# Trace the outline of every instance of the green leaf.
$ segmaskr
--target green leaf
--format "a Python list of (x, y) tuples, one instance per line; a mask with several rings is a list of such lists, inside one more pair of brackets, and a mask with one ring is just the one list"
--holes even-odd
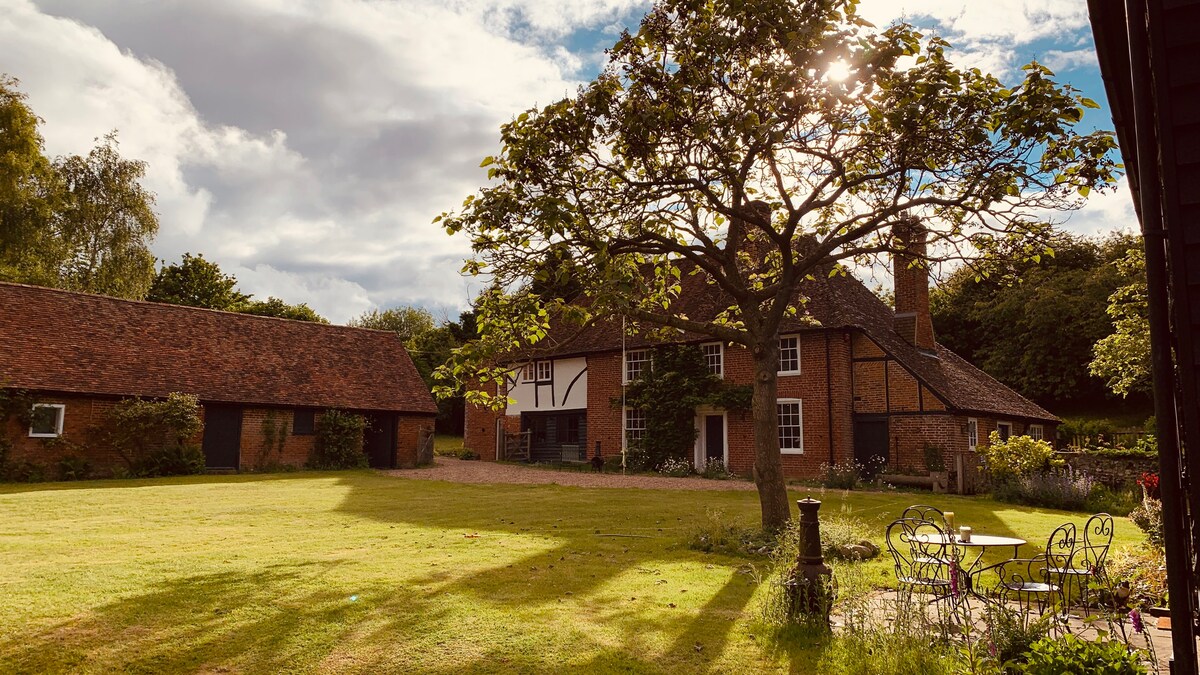
[(479, 164), (480, 168), (487, 167), (495, 162), (494, 156), (488, 156)]

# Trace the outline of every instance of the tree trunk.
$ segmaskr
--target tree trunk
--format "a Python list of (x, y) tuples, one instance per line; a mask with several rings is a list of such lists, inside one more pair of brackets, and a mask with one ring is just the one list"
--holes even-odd
[(752, 409), (755, 449), (754, 479), (759, 493), (763, 529), (775, 531), (785, 526), (791, 515), (783, 473), (778, 434), (778, 419), (776, 401), (777, 391), (776, 387), (779, 353), (778, 339), (773, 337), (753, 347), (754, 371)]

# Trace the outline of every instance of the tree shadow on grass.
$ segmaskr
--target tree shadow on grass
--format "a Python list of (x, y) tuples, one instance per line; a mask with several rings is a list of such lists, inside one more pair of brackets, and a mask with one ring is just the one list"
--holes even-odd
[[(168, 580), (146, 593), (113, 601), (68, 620), (0, 637), (0, 672), (277, 672), (299, 668), (309, 670), (338, 648), (345, 636), (368, 617), (419, 613), (429, 622), (441, 619), (418, 592), (398, 586), (351, 598), (333, 587), (312, 592), (314, 576), (319, 577), (338, 563), (312, 563), (269, 568), (253, 573), (218, 573)], [(405, 639), (402, 621), (389, 627), (394, 639)]]
[[(339, 509), (366, 518), (445, 532), (441, 545), (451, 549), (471, 545), (478, 554), (470, 570), (433, 567), (418, 573), (413, 586), (435, 588), (438, 593), (468, 598), (482, 613), (513, 618), (513, 630), (497, 632), (509, 640), (529, 640), (553, 646), (560, 631), (571, 644), (584, 645), (583, 661), (570, 660), (569, 667), (590, 670), (698, 671), (708, 668), (725, 650), (737, 621), (744, 619), (758, 584), (740, 569), (744, 560), (695, 552), (686, 547), (686, 535), (697, 520), (696, 500), (676, 500), (645, 490), (568, 488), (557, 486), (422, 484), (424, 489), (405, 495), (407, 481), (399, 481), (395, 492), (382, 485), (353, 482)], [(552, 670), (555, 666), (541, 650), (524, 651), (504, 644), (489, 646), (469, 668), (503, 665), (505, 670)], [(532, 621), (531, 635), (522, 635), (521, 621)]]

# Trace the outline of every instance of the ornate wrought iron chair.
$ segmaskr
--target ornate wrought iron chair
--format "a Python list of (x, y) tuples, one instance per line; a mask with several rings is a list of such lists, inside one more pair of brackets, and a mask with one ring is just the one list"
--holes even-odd
[(1063, 589), (1064, 604), (1070, 604), (1070, 587), (1072, 583), (1078, 583), (1080, 587), (1080, 598), (1085, 608), (1089, 601), (1089, 584), (1093, 582), (1103, 582), (1105, 578), (1104, 566), (1113, 535), (1114, 521), (1113, 517), (1105, 512), (1089, 517), (1082, 531), (1082, 543), (1078, 542), (1071, 557), (1063, 567), (1050, 567), (1050, 572), (1057, 576)]
[(1048, 608), (1065, 603), (1061, 581), (1053, 570), (1066, 568), (1075, 550), (1076, 528), (1074, 524), (1068, 523), (1058, 527), (1052, 532), (1042, 553), (1032, 558), (1015, 558), (980, 569), (976, 576), (990, 571), (996, 574), (998, 582), (992, 592), (1004, 604), (1015, 602), (1024, 612), (1035, 607), (1041, 616)]
[(929, 604), (946, 602), (947, 609), (955, 605), (965, 589), (963, 578), (957, 562), (955, 550), (940, 525), (932, 521), (914, 518), (901, 518), (890, 523), (886, 531), (886, 545), (893, 558), (896, 577), (902, 593), (927, 593), (933, 596)]
[(932, 521), (945, 531), (947, 528), (944, 511), (936, 507), (928, 505), (913, 505), (906, 508), (901, 515), (901, 518), (913, 518), (921, 520)]

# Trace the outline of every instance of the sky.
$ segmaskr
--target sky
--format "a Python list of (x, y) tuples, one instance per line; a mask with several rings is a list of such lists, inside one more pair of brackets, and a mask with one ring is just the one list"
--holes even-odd
[[(122, 156), (148, 162), (144, 185), (156, 194), (161, 229), (151, 249), (162, 262), (178, 262), (184, 252), (201, 253), (238, 278), (241, 291), (307, 305), (339, 324), (370, 310), (406, 305), (428, 308), (439, 318), (455, 319), (481, 286), (458, 272), (470, 248), (465, 236), (451, 237), (431, 221), (486, 184), (480, 160), (499, 151), (499, 126), (527, 109), (559, 100), (599, 73), (606, 49), (624, 27), (635, 28), (650, 3), (628, 0), (0, 0), (0, 71), (18, 78), (32, 108), (44, 121), (41, 129), (48, 155), (84, 154), (108, 131), (117, 130)], [(1013, 82), (1022, 64), (1036, 58), (1105, 108), (1084, 118), (1087, 127), (1112, 128), (1086, 16), (1086, 0), (862, 0), (858, 11), (879, 27), (901, 19), (952, 42), (956, 61)], [(1095, 196), (1063, 226), (1089, 235), (1135, 228), (1132, 204), (1123, 182), (1116, 192)]]

